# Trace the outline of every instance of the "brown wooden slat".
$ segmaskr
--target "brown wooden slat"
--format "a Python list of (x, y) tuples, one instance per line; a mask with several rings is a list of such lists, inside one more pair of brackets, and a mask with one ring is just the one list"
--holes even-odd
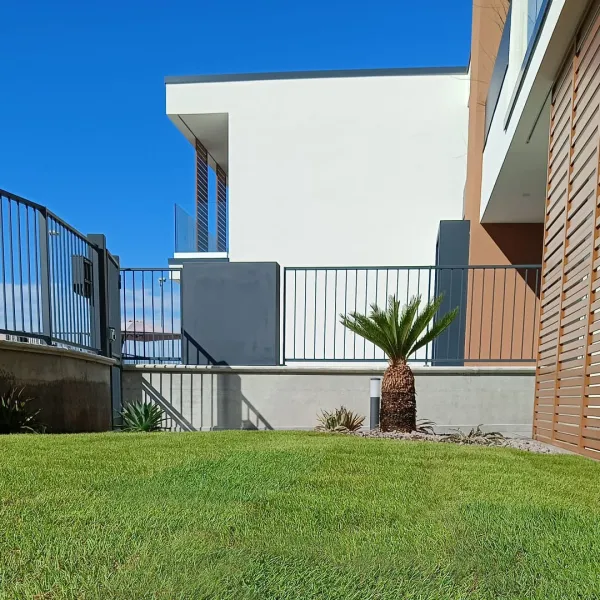
[[(596, 450), (600, 450), (600, 440), (594, 439), (589, 437), (585, 437), (582, 441), (582, 446), (585, 448), (591, 448)], [(600, 458), (600, 455), (596, 454), (595, 458)]]
[(566, 333), (561, 337), (559, 341), (561, 344), (565, 344), (575, 340), (583, 336), (586, 332), (586, 327), (587, 321), (580, 321), (576, 328)]
[(578, 405), (560, 405), (560, 411), (562, 414), (566, 414), (579, 416), (580, 410), (580, 406)]

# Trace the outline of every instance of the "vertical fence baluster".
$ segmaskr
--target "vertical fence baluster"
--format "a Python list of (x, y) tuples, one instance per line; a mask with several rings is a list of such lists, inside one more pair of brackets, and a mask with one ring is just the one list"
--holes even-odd
[(318, 277), (318, 272), (315, 268), (314, 273), (314, 294), (313, 317), (313, 359), (317, 358), (316, 354), (317, 338), (317, 326), (316, 328), (317, 320), (317, 299)]
[(303, 359), (306, 359), (306, 345), (307, 329), (306, 325), (307, 315), (307, 270), (304, 270), (304, 303), (303, 307), (304, 311), (303, 326)]
[(483, 316), (485, 300), (485, 290), (486, 270), (483, 266), (482, 273), (482, 282), (481, 305), (480, 323), (479, 330), (480, 334), (479, 338), (478, 357), (480, 359), (482, 358), (481, 354), (482, 346), (482, 334), (484, 325)]
[(513, 343), (515, 331), (514, 325), (515, 323), (516, 294), (517, 286), (517, 271), (518, 270), (514, 269), (514, 282), (513, 299), (512, 312), (511, 327), (510, 346), (510, 350), (509, 359), (513, 360)]
[(161, 303), (161, 328), (162, 344), (161, 355), (162, 353), (161, 361), (164, 360), (165, 354), (165, 331), (164, 298), (164, 285), (166, 281), (164, 275), (164, 271), (160, 271), (160, 281)]
[(499, 354), (500, 360), (502, 360), (503, 346), (504, 322), (505, 301), (506, 297), (506, 287), (507, 269), (503, 269), (503, 288), (502, 303), (501, 326), (500, 349)]
[(494, 305), (496, 290), (496, 269), (493, 269), (492, 294), (492, 299), (490, 317), (490, 337), (488, 358), (491, 360), (492, 358), (492, 344), (494, 329)]
[(524, 346), (525, 326), (526, 306), (527, 300), (528, 278), (528, 270), (529, 269), (525, 268), (525, 274), (523, 290), (524, 301), (523, 304), (523, 310), (522, 317), (523, 323), (521, 341), (521, 349), (520, 358), (523, 359), (524, 355)]
[[(42, 333), (41, 312), (41, 306), (40, 297), (41, 289), (39, 271), (39, 258), (38, 256), (39, 246), (38, 210), (34, 209), (32, 214), (33, 222), (33, 238), (34, 260), (34, 265), (36, 293), (35, 295), (36, 299), (37, 329), (38, 334)], [(0, 219), (0, 228), (1, 226), (1, 217)], [(1, 204), (1, 196), (0, 198), (0, 206)]]
[[(365, 301), (364, 303), (365, 307), (364, 314), (368, 314), (367, 303), (368, 305), (368, 290), (369, 270), (367, 269), (363, 272), (365, 272)], [(366, 357), (366, 338), (363, 337), (363, 359), (367, 358)]]
[[(449, 296), (448, 305), (449, 311), (453, 310), (452, 300), (453, 286), (453, 275), (454, 269), (450, 267), (450, 292)], [(452, 325), (452, 323), (445, 333), (447, 339), (446, 350), (446, 358), (445, 356), (446, 361), (450, 361), (450, 341), (451, 337), (450, 332)]]
[(323, 359), (326, 359), (327, 355), (326, 349), (327, 329), (327, 306), (328, 284), (328, 270), (325, 270), (325, 274), (324, 309), (324, 323), (323, 346)]
[[(428, 286), (427, 297), (429, 302), (432, 297), (432, 293), (431, 289), (432, 283), (432, 275), (434, 267), (428, 267)], [(425, 347), (425, 365), (429, 362), (432, 357), (431, 354), (431, 344), (427, 344)], [(427, 334), (430, 330), (431, 324), (430, 321), (427, 325)], [(436, 270), (435, 276), (437, 281), (438, 274)]]
[(0, 196), (0, 243), (2, 267), (3, 295), (3, 307), (4, 329), (8, 330), (7, 300), (6, 287), (6, 279), (5, 246), (5, 224), (3, 214), (4, 197)]
[(294, 302), (293, 325), (293, 358), (296, 358), (296, 340), (297, 318), (297, 271), (294, 271)]
[(12, 202), (9, 198), (8, 202), (9, 226), (9, 245), (10, 267), (12, 306), (13, 318), (12, 325), (12, 329), (16, 331), (17, 330), (16, 321), (16, 312), (15, 289), (14, 264), (14, 255), (13, 232), (12, 209)]
[(18, 253), (19, 275), (19, 282), (20, 290), (19, 294), (20, 298), (21, 316), (21, 331), (25, 331), (24, 297), (23, 267), (22, 262), (23, 251), (21, 225), (21, 204), (17, 202), (17, 233)]
[[(461, 351), (460, 345), (462, 326), (462, 318), (464, 310), (464, 306), (466, 298), (464, 291), (464, 277), (465, 269), (463, 268), (459, 268), (461, 277), (460, 282), (459, 310), (458, 315), (458, 329), (456, 338), (457, 340), (457, 352), (456, 356), (458, 365), (465, 362), (460, 360)], [(463, 346), (462, 353), (464, 357), (464, 338), (463, 340)]]
[(334, 284), (334, 327), (333, 350), (333, 358), (335, 361), (336, 355), (336, 349), (337, 327), (338, 323), (337, 306), (337, 298), (338, 290), (337, 286), (338, 278), (338, 271), (339, 270), (335, 269)]
[[(347, 315), (347, 297), (348, 287), (347, 283), (348, 277), (348, 269), (345, 269), (344, 294), (344, 316)], [(347, 327), (343, 327), (343, 354), (342, 359), (346, 360), (346, 335)]]
[[(354, 312), (357, 312), (358, 308), (357, 306), (358, 290), (358, 271), (359, 270), (355, 269), (354, 293)], [(356, 348), (357, 338), (356, 334), (353, 334), (353, 343), (352, 358), (356, 360)]]
[(171, 321), (171, 331), (170, 335), (171, 339), (171, 355), (170, 359), (173, 360), (175, 357), (175, 339), (174, 316), (174, 293), (173, 295), (174, 287), (173, 272), (169, 270), (170, 303)]
[(533, 305), (532, 324), (532, 340), (531, 355), (530, 357), (532, 361), (535, 357), (536, 323), (537, 314), (537, 310), (538, 294), (540, 294), (539, 287), (541, 276), (541, 270), (537, 268), (535, 270), (535, 293)]
[[(137, 339), (137, 331), (136, 308), (136, 289), (135, 276), (136, 270), (131, 270), (132, 305), (133, 317), (132, 321), (133, 329), (133, 353), (136, 359), (137, 360), (140, 355), (138, 351), (139, 347), (139, 343)], [(143, 270), (142, 272), (142, 279), (143, 277)]]

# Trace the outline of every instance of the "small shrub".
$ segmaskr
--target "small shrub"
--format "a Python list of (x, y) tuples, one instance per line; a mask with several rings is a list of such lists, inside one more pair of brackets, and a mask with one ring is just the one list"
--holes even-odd
[(26, 396), (23, 388), (12, 387), (0, 395), (0, 434), (21, 433), (27, 432), (32, 433), (38, 432), (43, 430), (43, 426), (37, 421), (37, 416), (41, 410), (33, 410), (29, 405), (33, 398)]
[(320, 431), (349, 432), (356, 431), (362, 427), (365, 417), (357, 414), (343, 406), (330, 412), (323, 410), (317, 419), (318, 423), (316, 429)]
[(147, 432), (160, 431), (162, 427), (164, 416), (163, 410), (158, 406), (149, 402), (135, 402), (127, 405), (124, 409), (121, 414), (123, 421), (123, 431)]
[(461, 444), (496, 445), (501, 444), (505, 438), (500, 432), (483, 432), (480, 424), (476, 428), (471, 429), (469, 433), (466, 433), (458, 429), (454, 432), (444, 436), (445, 441)]
[(429, 435), (435, 435), (435, 431), (434, 428), (436, 423), (430, 420), (425, 419), (417, 420), (416, 427), (416, 431), (419, 433)]

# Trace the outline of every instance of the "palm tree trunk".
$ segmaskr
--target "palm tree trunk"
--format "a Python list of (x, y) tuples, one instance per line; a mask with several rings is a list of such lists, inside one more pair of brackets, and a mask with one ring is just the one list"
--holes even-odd
[(381, 402), (380, 427), (382, 431), (391, 431), (410, 432), (416, 430), (416, 400), (414, 376), (410, 368), (405, 361), (391, 362), (384, 374), (381, 389)]

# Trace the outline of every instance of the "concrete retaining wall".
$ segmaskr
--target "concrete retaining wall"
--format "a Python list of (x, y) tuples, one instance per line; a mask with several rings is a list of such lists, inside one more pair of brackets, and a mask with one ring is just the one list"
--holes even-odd
[[(123, 374), (123, 401), (128, 402), (145, 399), (161, 404), (168, 415), (168, 425), (174, 429), (194, 430), (255, 428), (290, 429), (311, 429), (315, 427), (317, 413), (322, 409), (330, 409), (344, 405), (366, 416), (368, 422), (370, 377), (382, 375), (382, 370), (376, 369), (265, 367), (260, 368), (196, 367), (174, 367), (139, 365), (127, 367)], [(415, 367), (417, 394), (418, 417), (435, 421), (440, 432), (455, 428), (467, 428), (482, 424), (487, 428), (510, 435), (531, 436), (534, 390), (534, 368), (487, 368)]]
[(48, 432), (82, 432), (111, 430), (111, 398), (110, 375), (114, 361), (103, 357), (59, 348), (33, 344), (0, 341), (0, 393), (13, 386), (24, 387), (26, 394), (34, 399), (31, 406), (42, 409), (37, 419), (46, 426)]

